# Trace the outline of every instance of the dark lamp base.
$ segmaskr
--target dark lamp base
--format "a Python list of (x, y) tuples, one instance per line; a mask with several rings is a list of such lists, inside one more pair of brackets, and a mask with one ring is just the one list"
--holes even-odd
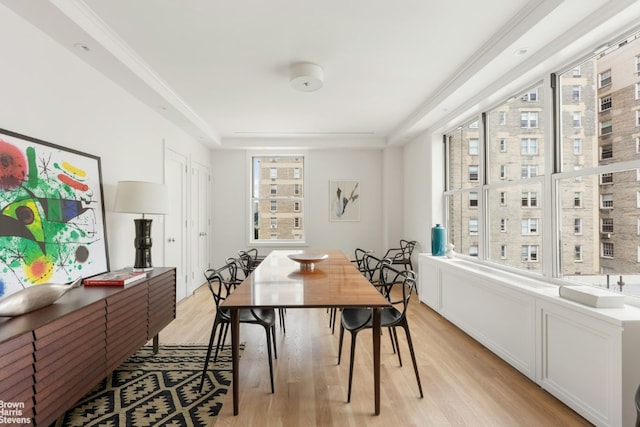
[(134, 219), (136, 235), (134, 242), (134, 245), (136, 249), (135, 256), (135, 261), (133, 269), (140, 271), (152, 270), (151, 251), (152, 244), (151, 231), (152, 219)]

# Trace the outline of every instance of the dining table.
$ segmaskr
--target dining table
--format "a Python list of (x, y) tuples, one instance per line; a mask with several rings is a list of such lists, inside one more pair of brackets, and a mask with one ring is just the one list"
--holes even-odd
[(239, 309), (343, 308), (371, 308), (372, 314), (374, 401), (374, 413), (380, 415), (380, 354), (381, 312), (383, 308), (391, 306), (388, 301), (361, 273), (342, 251), (336, 250), (311, 251), (307, 250), (272, 250), (252, 273), (245, 279), (221, 305), (220, 309), (229, 310), (231, 316), (233, 413), (238, 416), (239, 408), (239, 371), (240, 367), (239, 354)]

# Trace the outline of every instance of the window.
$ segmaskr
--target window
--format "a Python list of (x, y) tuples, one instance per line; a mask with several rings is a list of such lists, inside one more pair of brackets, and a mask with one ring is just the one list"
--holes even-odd
[(574, 138), (573, 141), (573, 154), (576, 155), (581, 155), (582, 153), (582, 139), (580, 138)]
[(572, 88), (572, 99), (575, 103), (576, 102), (580, 101), (581, 97), (581, 86), (577, 85), (574, 85)]
[(469, 142), (469, 155), (478, 155), (479, 153), (478, 149), (479, 145), (479, 140), (477, 139), (470, 139)]
[(528, 101), (532, 102), (538, 100), (538, 89), (537, 88), (533, 89), (532, 89), (523, 95), (521, 98), (524, 101)]
[(470, 192), (469, 195), (469, 207), (477, 207), (478, 205), (478, 193), (476, 192)]
[[(611, 43), (607, 50), (573, 64), (557, 74), (557, 82), (553, 87), (523, 87), (521, 91), (505, 95), (504, 100), (481, 112), (487, 120), (477, 121), (479, 128), (471, 129), (464, 123), (453, 124), (451, 134), (465, 134), (456, 147), (447, 143), (447, 181), (458, 183), (444, 192), (450, 241), (465, 255), (478, 246), (478, 261), (526, 271), (527, 275), (541, 275), (544, 279), (604, 284), (603, 274), (625, 275), (639, 267), (638, 249), (640, 244), (640, 47), (638, 34), (617, 37), (630, 43)], [(478, 166), (478, 182), (468, 182), (469, 165)], [(477, 155), (467, 153), (468, 139), (478, 139)], [(624, 294), (640, 297), (640, 290), (625, 285)], [(539, 74), (546, 86), (554, 79)], [(477, 219), (477, 235), (470, 235), (469, 229), (474, 229)]]
[(573, 126), (574, 128), (578, 128), (582, 127), (582, 116), (581, 112), (577, 111), (578, 112), (573, 112)]
[(537, 128), (538, 126), (538, 112), (533, 112), (529, 111), (531, 112), (522, 112), (521, 115), (521, 127), (524, 128)]
[(469, 219), (469, 233), (473, 235), (476, 235), (478, 232), (478, 219), (476, 218), (473, 218)]
[(522, 139), (521, 140), (521, 155), (537, 155), (538, 153), (538, 140), (534, 138), (524, 138)]
[(582, 193), (580, 192), (574, 192), (573, 201), (573, 207), (576, 208), (581, 208), (582, 206)]
[(611, 95), (600, 98), (600, 112), (603, 112), (608, 110), (612, 108), (612, 100)]
[(470, 181), (477, 182), (478, 180), (478, 173), (479, 173), (477, 165), (470, 165), (469, 168), (469, 179)]
[(468, 126), (471, 129), (477, 129), (478, 127), (478, 120), (476, 120), (471, 122), (470, 122)]
[(521, 234), (524, 235), (537, 235), (538, 233), (538, 219), (532, 218), (526, 218), (528, 219), (523, 219), (521, 223)]
[(536, 245), (523, 245), (521, 248), (522, 262), (537, 262), (538, 260), (538, 246)]
[(500, 164), (499, 173), (500, 179), (506, 179), (507, 175), (507, 166), (503, 164), (501, 166)]
[[(304, 242), (304, 201), (302, 197), (304, 158), (298, 155), (294, 156), (280, 155), (276, 156), (257, 154), (249, 157), (251, 175), (250, 224), (251, 232), (249, 241), (253, 245), (263, 243), (273, 245), (274, 241), (288, 244), (293, 241)], [(295, 185), (291, 178), (297, 176)]]
[(613, 131), (612, 124), (612, 120), (606, 120), (599, 123), (600, 131), (600, 135), (607, 135), (612, 133)]
[(609, 184), (613, 183), (613, 173), (603, 173), (601, 174), (600, 175), (600, 184), (603, 185)]
[(574, 234), (579, 235), (583, 234), (582, 233), (582, 219), (580, 218), (574, 218)]
[(475, 257), (479, 256), (478, 255), (478, 246), (476, 245), (470, 245), (469, 248), (469, 255)]
[(526, 192), (522, 193), (522, 207), (529, 207), (527, 208), (537, 207), (537, 193), (533, 192)]
[(599, 74), (599, 87), (601, 88), (610, 85), (612, 82), (611, 71), (610, 69), (608, 70), (603, 72)]
[(538, 169), (537, 165), (522, 165), (521, 168), (521, 178), (530, 178), (534, 177), (538, 175)]
[(613, 258), (614, 256), (614, 243), (604, 242), (601, 245), (601, 253), (602, 257), (609, 258)]
[(575, 245), (574, 248), (574, 260), (579, 262), (583, 260), (582, 255), (582, 246), (580, 245)]

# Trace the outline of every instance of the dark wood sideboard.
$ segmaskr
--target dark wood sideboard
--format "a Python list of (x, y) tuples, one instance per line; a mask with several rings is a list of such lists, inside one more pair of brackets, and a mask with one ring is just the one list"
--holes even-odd
[(0, 401), (20, 404), (20, 417), (29, 418), (36, 426), (48, 426), (132, 354), (152, 338), (157, 347), (157, 333), (175, 318), (176, 268), (155, 268), (147, 274), (147, 278), (122, 287), (81, 287), (71, 290), (54, 304), (31, 313), (12, 318), (0, 318)]

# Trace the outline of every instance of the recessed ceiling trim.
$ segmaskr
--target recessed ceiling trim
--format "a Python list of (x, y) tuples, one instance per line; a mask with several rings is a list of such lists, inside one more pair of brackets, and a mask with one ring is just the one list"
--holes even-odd
[(103, 48), (126, 66), (132, 72), (190, 121), (204, 134), (214, 142), (220, 145), (220, 136), (185, 102), (138, 56), (136, 52), (121, 39), (108, 25), (96, 15), (94, 11), (82, 0), (49, 0), (52, 4), (83, 30), (95, 39)]

